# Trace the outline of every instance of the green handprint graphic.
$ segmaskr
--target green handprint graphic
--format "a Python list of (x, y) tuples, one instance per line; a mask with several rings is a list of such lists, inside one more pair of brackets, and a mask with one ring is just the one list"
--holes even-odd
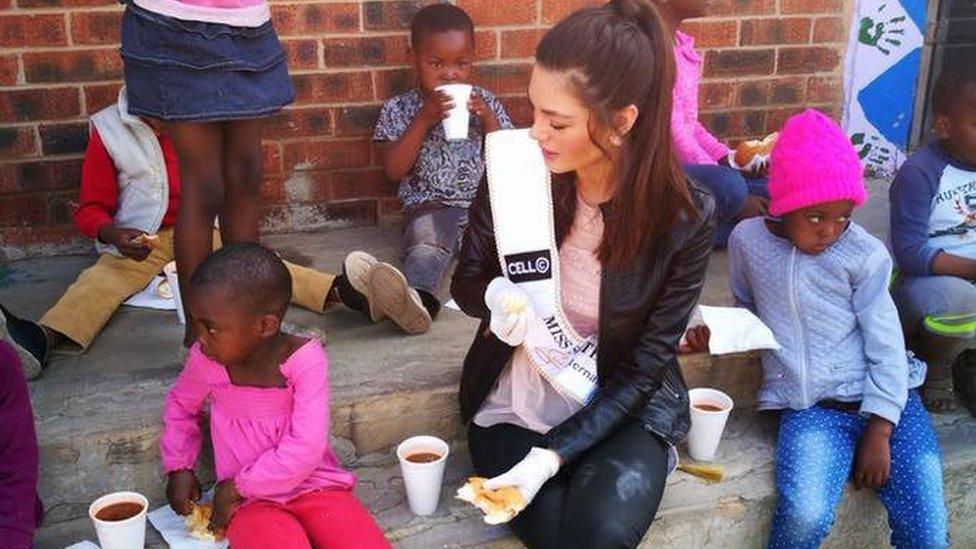
[(851, 134), (850, 140), (857, 151), (860, 158), (869, 172), (883, 171), (889, 168), (893, 156), (891, 148), (876, 135), (867, 136), (864, 132)]
[[(860, 20), (858, 38), (859, 42), (876, 48), (885, 55), (889, 55), (892, 47), (901, 46), (906, 31), (904, 27), (907, 16), (901, 15), (884, 20), (877, 20), (867, 15)], [(888, 4), (883, 4), (877, 10), (879, 19)]]

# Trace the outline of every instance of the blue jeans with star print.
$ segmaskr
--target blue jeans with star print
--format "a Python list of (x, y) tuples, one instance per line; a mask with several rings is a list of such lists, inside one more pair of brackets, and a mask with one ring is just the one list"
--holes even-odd
[[(786, 410), (781, 415), (776, 461), (777, 504), (773, 516), (769, 548), (818, 548), (834, 521), (835, 513), (853, 469), (858, 444), (868, 421), (861, 414), (820, 406), (814, 406), (805, 410)], [(940, 452), (933, 427), (916, 390), (912, 390), (899, 423), (890, 437), (891, 475), (886, 485), (875, 491), (887, 510), (892, 545), (901, 548), (948, 548), (948, 512), (944, 501)]]

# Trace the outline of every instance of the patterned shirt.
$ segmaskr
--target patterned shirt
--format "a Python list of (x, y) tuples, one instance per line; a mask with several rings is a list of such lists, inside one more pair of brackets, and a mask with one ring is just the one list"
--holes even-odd
[[(431, 203), (453, 206), (468, 207), (474, 198), (485, 170), (482, 148), (484, 134), (480, 120), (472, 114), (468, 140), (448, 142), (441, 124), (435, 125), (427, 134), (412, 170), (400, 182), (399, 197), (405, 210), (410, 210)], [(402, 138), (421, 109), (424, 101), (422, 91), (414, 89), (388, 100), (383, 106), (372, 139), (377, 142), (395, 142)], [(473, 93), (480, 95), (495, 115), (502, 129), (513, 128), (512, 123), (500, 101), (491, 92), (475, 86)]]

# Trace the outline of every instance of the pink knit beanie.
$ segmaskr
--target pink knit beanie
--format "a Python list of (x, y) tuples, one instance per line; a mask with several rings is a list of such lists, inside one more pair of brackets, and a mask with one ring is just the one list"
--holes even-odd
[(817, 110), (808, 109), (786, 120), (771, 154), (768, 184), (770, 196), (769, 214), (778, 216), (816, 204), (841, 200), (851, 200), (856, 207), (864, 203), (867, 194), (862, 180), (862, 166), (858, 155), (847, 136), (833, 120)]

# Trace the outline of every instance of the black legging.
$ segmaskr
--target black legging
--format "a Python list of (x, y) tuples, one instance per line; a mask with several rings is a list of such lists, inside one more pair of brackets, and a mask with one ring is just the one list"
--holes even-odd
[[(544, 485), (531, 504), (509, 524), (519, 539), (531, 549), (565, 548), (632, 548), (638, 545), (655, 516), (665, 487), (668, 463), (668, 447), (658, 436), (645, 430), (638, 420), (626, 420), (614, 433), (570, 464), (563, 467), (557, 475)], [(477, 474), (489, 478), (505, 472), (521, 460), (533, 446), (542, 446), (542, 435), (511, 424), (503, 424), (482, 428), (472, 424), (468, 436), (471, 457)]]

